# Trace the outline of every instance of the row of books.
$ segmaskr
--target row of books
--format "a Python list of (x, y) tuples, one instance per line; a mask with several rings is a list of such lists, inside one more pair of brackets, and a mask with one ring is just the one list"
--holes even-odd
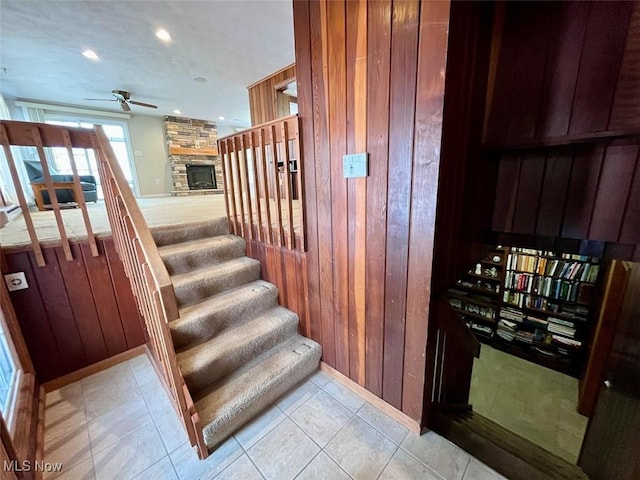
[(499, 293), (500, 289), (500, 283), (482, 282), (481, 280), (477, 280), (475, 283), (468, 281), (463, 280), (459, 280), (455, 285), (468, 288), (474, 288), (480, 290), (487, 290), (491, 293)]
[(584, 303), (589, 304), (592, 302), (595, 289), (594, 284), (577, 283), (564, 280), (541, 276), (537, 276), (525, 273), (508, 272), (505, 276), (505, 289), (516, 290), (520, 292), (533, 294), (559, 300)]
[(525, 325), (541, 331), (566, 337), (567, 338), (575, 339), (576, 331), (575, 324), (573, 321), (550, 316), (546, 318), (540, 318), (536, 316), (523, 314), (508, 308), (504, 308), (500, 313), (500, 319), (498, 325), (499, 329), (501, 324), (515, 329), (517, 325)]
[(572, 281), (577, 280), (594, 284), (599, 272), (599, 265), (577, 261), (573, 261), (554, 259), (517, 254), (509, 254), (507, 264), (507, 270), (516, 271), (568, 280)]
[(563, 259), (574, 260), (597, 263), (599, 259), (592, 257), (576, 254), (563, 253), (558, 255), (552, 251), (547, 251), (532, 249), (517, 247), (512, 247), (510, 252), (542, 257), (558, 257)]
[(461, 299), (450, 297), (449, 300), (450, 305), (455, 308), (462, 311), (481, 316), (490, 320), (495, 320), (495, 309), (490, 307), (485, 306), (463, 301)]
[[(541, 344), (554, 345), (574, 349), (582, 347), (582, 342), (570, 336), (556, 333), (549, 329), (559, 326), (554, 323), (550, 322), (546, 325), (547, 329), (536, 327), (534, 331), (521, 329), (517, 322), (500, 317), (496, 331), (496, 335), (507, 342), (511, 342), (515, 340), (532, 345), (534, 341)], [(527, 324), (531, 319), (527, 318), (524, 323)], [(535, 319), (537, 322), (541, 319)]]

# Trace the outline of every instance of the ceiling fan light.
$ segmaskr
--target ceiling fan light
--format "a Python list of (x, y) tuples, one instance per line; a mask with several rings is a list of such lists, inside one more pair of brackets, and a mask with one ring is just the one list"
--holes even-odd
[(167, 31), (163, 29), (160, 29), (155, 32), (156, 37), (165, 42), (168, 42), (172, 39), (170, 35)]
[(180, 115), (181, 113), (181, 111), (177, 109), (173, 110), (173, 113), (177, 115)]

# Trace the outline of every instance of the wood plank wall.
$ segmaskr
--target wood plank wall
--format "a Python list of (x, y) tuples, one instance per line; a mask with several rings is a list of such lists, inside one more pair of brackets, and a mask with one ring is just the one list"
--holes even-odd
[[(640, 132), (640, 2), (543, 2), (507, 4), (496, 71), (491, 113), (486, 128), (486, 140), (499, 164), (498, 184), (493, 225), (494, 231), (520, 234), (593, 240), (616, 243), (607, 250), (616, 258), (640, 260), (640, 141), (637, 135), (608, 145), (586, 144), (571, 146), (572, 139), (593, 133), (619, 131)], [(509, 148), (522, 143), (532, 144), (527, 148)], [(536, 148), (552, 141), (555, 147)]]
[(144, 327), (121, 262), (110, 237), (98, 240), (99, 256), (93, 258), (88, 242), (75, 242), (71, 244), (74, 261), (66, 261), (61, 246), (42, 246), (47, 265), (38, 268), (33, 251), (3, 251), (3, 274), (14, 272), (24, 272), (30, 288), (9, 293), (39, 381), (43, 383), (145, 343)]
[(287, 80), (292, 79), (296, 77), (296, 69), (295, 65), (290, 65), (259, 81), (248, 87), (249, 102), (252, 126), (259, 125), (289, 115), (288, 109), (284, 110), (282, 103), (279, 98), (276, 86)]
[[(449, 2), (388, 1), (294, 1), (294, 22), (299, 109), (302, 127), (305, 168), (310, 334), (322, 344), (325, 362), (411, 417), (421, 422), (425, 381), (425, 357), (439, 161), (449, 16)], [(342, 178), (342, 158), (343, 154), (369, 151), (369, 177), (359, 179)]]

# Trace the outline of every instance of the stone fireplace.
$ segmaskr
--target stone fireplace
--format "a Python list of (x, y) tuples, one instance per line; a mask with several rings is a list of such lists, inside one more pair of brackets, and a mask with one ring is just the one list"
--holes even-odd
[(163, 118), (168, 157), (170, 162), (173, 187), (172, 194), (176, 196), (196, 195), (222, 193), (222, 167), (217, 148), (217, 133), (216, 124), (210, 121), (170, 116)]

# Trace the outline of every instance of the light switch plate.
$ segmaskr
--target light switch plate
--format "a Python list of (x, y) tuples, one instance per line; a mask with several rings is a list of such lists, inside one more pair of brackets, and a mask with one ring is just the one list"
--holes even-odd
[(7, 287), (8, 291), (15, 291), (29, 288), (24, 272), (17, 272), (13, 273), (4, 275), (5, 280)]
[(368, 153), (364, 153), (349, 154), (343, 156), (343, 178), (351, 178), (368, 177)]

